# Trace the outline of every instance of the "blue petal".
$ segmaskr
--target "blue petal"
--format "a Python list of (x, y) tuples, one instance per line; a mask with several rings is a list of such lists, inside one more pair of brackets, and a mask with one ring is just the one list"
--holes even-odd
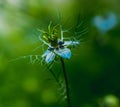
[(46, 58), (46, 62), (49, 63), (53, 61), (55, 57), (55, 53), (53, 52), (51, 52), (47, 54)]
[(109, 29), (111, 29), (117, 25), (117, 18), (114, 14), (110, 13), (112, 14), (109, 14), (108, 18), (109, 16), (109, 18), (107, 22), (109, 27)]
[(47, 56), (51, 51), (50, 50), (46, 50), (42, 56), (42, 58)]
[(80, 43), (77, 41), (65, 41), (64, 44), (64, 46), (74, 45), (78, 45)]
[(67, 48), (62, 48), (64, 49), (59, 48), (58, 50), (54, 50), (55, 53), (61, 57), (66, 59), (70, 59), (71, 57), (71, 50)]

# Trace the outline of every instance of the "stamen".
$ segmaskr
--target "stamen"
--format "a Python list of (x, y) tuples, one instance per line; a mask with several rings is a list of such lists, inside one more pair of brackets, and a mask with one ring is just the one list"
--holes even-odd
[(40, 41), (41, 41), (48, 46), (51, 47), (51, 45), (46, 42), (39, 36)]

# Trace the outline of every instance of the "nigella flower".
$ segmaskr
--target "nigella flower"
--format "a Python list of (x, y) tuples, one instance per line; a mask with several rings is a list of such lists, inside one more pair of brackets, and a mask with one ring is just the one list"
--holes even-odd
[(71, 50), (67, 47), (71, 45), (76, 45), (80, 43), (77, 41), (66, 41), (58, 40), (57, 44), (58, 45), (54, 47), (50, 45), (48, 45), (48, 48), (42, 56), (42, 58), (45, 58), (45, 61), (48, 63), (52, 62), (55, 58), (56, 54), (57, 55), (61, 57), (66, 59), (70, 59), (71, 57)]
[(54, 31), (56, 30), (54, 26), (54, 29), (51, 30), (50, 28), (50, 24), (48, 27), (49, 32), (42, 31), (40, 30), (43, 34), (42, 38), (40, 35), (39, 38), (44, 44), (48, 46), (48, 49), (43, 53), (42, 58), (43, 59), (45, 59), (46, 63), (50, 63), (50, 62), (54, 61), (55, 57), (58, 56), (59, 56), (66, 59), (70, 59), (72, 54), (70, 48), (69, 50), (69, 46), (77, 45), (80, 43), (77, 41), (65, 41), (63, 35), (64, 30), (63, 32), (61, 28), (60, 35), (60, 40), (57, 35), (59, 35)]
[(97, 27), (100, 32), (104, 33), (110, 30), (116, 26), (118, 22), (117, 17), (114, 13), (109, 13), (107, 14), (105, 15), (107, 16), (103, 16), (97, 15), (99, 16), (94, 17), (93, 21), (93, 25)]

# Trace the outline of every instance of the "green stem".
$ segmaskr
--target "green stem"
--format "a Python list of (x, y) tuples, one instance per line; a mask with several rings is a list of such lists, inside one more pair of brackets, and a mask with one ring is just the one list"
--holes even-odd
[(60, 58), (62, 66), (63, 73), (65, 81), (66, 88), (66, 92), (67, 98), (68, 107), (71, 107), (71, 104), (69, 91), (69, 86), (67, 74), (65, 67), (64, 61), (63, 58)]

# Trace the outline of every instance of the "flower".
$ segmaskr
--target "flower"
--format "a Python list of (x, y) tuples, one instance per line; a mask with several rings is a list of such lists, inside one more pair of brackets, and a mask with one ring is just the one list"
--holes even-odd
[(93, 21), (93, 25), (97, 27), (99, 31), (103, 33), (108, 31), (115, 27), (116, 26), (118, 22), (117, 17), (114, 13), (107, 13), (105, 17), (99, 15), (95, 17), (94, 17)]
[[(48, 63), (52, 62), (55, 58), (56, 54), (57, 55), (61, 57), (66, 59), (70, 59), (71, 57), (71, 50), (67, 47), (71, 45), (76, 45), (80, 43), (77, 41), (66, 41), (58, 40), (57, 45), (58, 46), (54, 47), (50, 45), (48, 45), (49, 47), (48, 48), (42, 56), (42, 58), (45, 58), (46, 63)], [(45, 41), (44, 42), (45, 44)]]
[[(42, 31), (42, 36), (39, 36), (40, 41), (44, 42), (42, 43), (48, 46), (48, 49), (43, 53), (41, 57), (43, 58), (41, 59), (45, 59), (46, 63), (50, 63), (50, 62), (54, 61), (54, 60), (56, 56), (56, 55), (66, 59), (70, 59), (71, 57), (71, 50), (67, 47), (77, 45), (80, 43), (77, 41), (70, 41), (72, 40), (68, 41), (65, 41), (64, 35), (63, 37), (64, 32), (68, 32), (68, 30), (63, 31), (62, 29), (62, 25), (59, 24), (55, 26), (51, 29), (51, 26), (52, 22), (50, 22), (50, 24), (48, 26), (48, 32), (38, 29), (41, 33)], [(59, 27), (60, 30), (58, 34), (58, 30), (55, 28)], [(60, 35), (60, 37), (57, 36)]]

